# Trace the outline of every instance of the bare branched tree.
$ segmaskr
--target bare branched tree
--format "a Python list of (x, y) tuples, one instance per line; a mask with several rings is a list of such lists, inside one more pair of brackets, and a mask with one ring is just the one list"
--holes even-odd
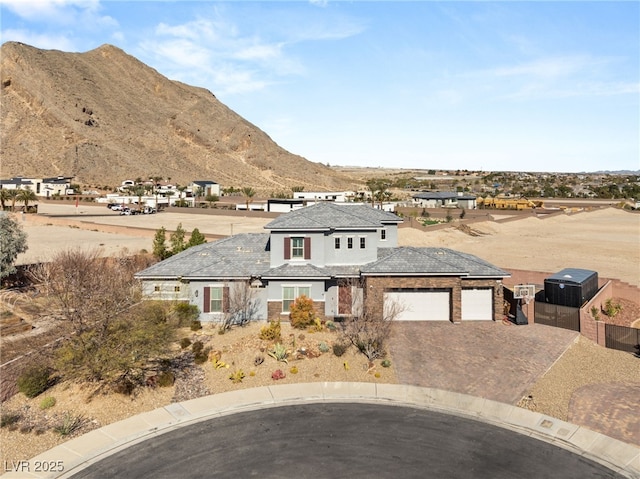
[(220, 328), (221, 332), (230, 330), (232, 326), (243, 326), (255, 318), (259, 307), (256, 290), (252, 288), (249, 282), (239, 282), (231, 285), (228, 289), (228, 302)]
[(366, 281), (359, 279), (350, 279), (340, 283), (339, 304), (340, 311), (351, 311), (345, 317), (343, 324), (342, 334), (347, 341), (352, 344), (371, 361), (386, 356), (386, 344), (390, 336), (392, 323), (405, 309), (400, 302), (386, 298), (383, 290), (367, 288)]
[(67, 338), (57, 353), (57, 367), (64, 376), (90, 380), (118, 381), (129, 377), (132, 371), (141, 369), (150, 358), (163, 353), (172, 335), (172, 331), (166, 320), (148, 309), (145, 303), (141, 304), (141, 287), (133, 274), (149, 264), (147, 259), (136, 257), (100, 258), (98, 250), (71, 249), (57, 254), (50, 263), (38, 265), (31, 270), (31, 276), (42, 292), (50, 297), (67, 332)]

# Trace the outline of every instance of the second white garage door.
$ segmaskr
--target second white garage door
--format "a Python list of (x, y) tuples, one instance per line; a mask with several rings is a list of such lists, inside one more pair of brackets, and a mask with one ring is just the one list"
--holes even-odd
[(400, 291), (385, 293), (385, 306), (394, 301), (400, 305), (403, 310), (396, 319), (405, 321), (409, 320), (439, 320), (450, 321), (450, 291)]
[(463, 320), (493, 320), (493, 289), (463, 289), (461, 293), (462, 308), (461, 315)]

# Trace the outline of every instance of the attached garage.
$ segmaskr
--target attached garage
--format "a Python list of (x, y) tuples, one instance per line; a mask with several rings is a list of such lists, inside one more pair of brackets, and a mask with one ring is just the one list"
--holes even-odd
[(384, 299), (386, 308), (394, 302), (400, 305), (403, 310), (396, 319), (403, 321), (451, 321), (451, 292), (448, 290), (413, 291), (403, 291), (385, 292)]
[(481, 289), (462, 289), (461, 296), (461, 317), (462, 321), (469, 320), (493, 320), (493, 289), (489, 288), (483, 288)]

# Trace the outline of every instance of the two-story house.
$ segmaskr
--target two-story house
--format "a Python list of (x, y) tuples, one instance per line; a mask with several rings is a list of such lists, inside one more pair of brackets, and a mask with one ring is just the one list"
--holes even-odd
[(327, 202), (300, 209), (282, 215), (265, 225), (268, 234), (241, 234), (194, 247), (143, 270), (136, 275), (142, 281), (145, 295), (151, 299), (187, 301), (200, 309), (202, 321), (219, 321), (242, 300), (251, 299), (251, 319), (286, 320), (293, 300), (302, 295), (310, 297), (319, 316), (327, 320), (352, 313), (350, 302), (375, 289), (382, 301), (396, 302), (403, 305), (399, 320), (492, 320), (501, 318), (503, 305), (502, 280), (508, 273), (474, 256), (444, 248), (398, 247), (398, 226), (403, 220), (396, 215), (361, 204), (339, 204)]

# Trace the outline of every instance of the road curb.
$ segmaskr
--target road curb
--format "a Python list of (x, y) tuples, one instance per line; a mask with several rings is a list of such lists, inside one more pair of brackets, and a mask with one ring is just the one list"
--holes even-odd
[(483, 398), (441, 390), (408, 385), (338, 382), (319, 382), (268, 386), (223, 393), (172, 404), (108, 425), (66, 442), (27, 461), (4, 465), (12, 468), (1, 478), (69, 478), (90, 465), (125, 448), (176, 428), (206, 420), (246, 411), (299, 404), (331, 402), (371, 403), (420, 408), (473, 419), (511, 430), (557, 446), (603, 465), (627, 478), (640, 479), (640, 448), (573, 424), (535, 412)]

